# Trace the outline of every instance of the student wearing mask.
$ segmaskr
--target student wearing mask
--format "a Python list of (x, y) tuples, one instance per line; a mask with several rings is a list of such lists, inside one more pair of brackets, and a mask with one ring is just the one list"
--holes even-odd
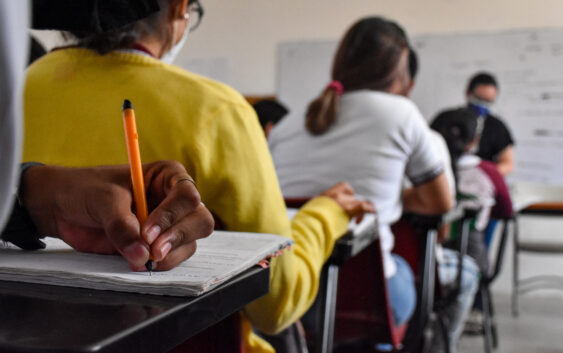
[[(305, 120), (294, 122), (300, 126), (288, 124), (278, 127), (296, 130), (294, 134), (279, 134), (286, 137), (271, 144), (273, 157), (284, 197), (310, 197), (337, 181), (348, 181), (360, 196), (372, 202), (376, 207), (384, 259), (384, 270), (388, 282), (395, 323), (400, 324), (408, 320), (414, 309), (416, 300), (412, 272), (404, 260), (392, 252), (394, 240), (390, 225), (399, 219), (404, 210), (427, 214), (443, 213), (450, 209), (451, 201), (442, 161), (438, 158), (430, 139), (429, 128), (415, 105), (403, 96), (411, 82), (408, 71), (408, 48), (406, 35), (396, 23), (379, 17), (369, 17), (356, 22), (342, 38), (333, 62), (332, 80), (317, 98), (310, 103)], [(413, 187), (402, 192), (402, 181), (406, 175), (413, 183)]]
[[(23, 1), (0, 0), (0, 28), (2, 33), (9, 33), (0, 43), (0, 127), (0, 142), (1, 146), (0, 163), (0, 224), (1, 238), (27, 250), (41, 249), (46, 245), (39, 240), (46, 236), (58, 237), (79, 251), (99, 253), (121, 253), (134, 269), (142, 271), (149, 256), (148, 243), (160, 271), (170, 269), (193, 255), (197, 239), (208, 236), (213, 230), (213, 220), (208, 210), (200, 203), (199, 193), (192, 183), (186, 181), (192, 179), (180, 164), (172, 162), (155, 162), (144, 166), (144, 175), (148, 186), (147, 194), (153, 208), (142, 230), (131, 209), (132, 203), (130, 173), (128, 165), (120, 166), (72, 169), (31, 163), (22, 165), (18, 173), (21, 151), (21, 86), (26, 60), (28, 3)], [(149, 230), (155, 226), (162, 230), (158, 237), (149, 240)], [(178, 232), (186, 233), (186, 238), (171, 242), (170, 236)], [(172, 248), (166, 254), (162, 250), (167, 243)], [(22, 21), (10, 21), (17, 17)]]
[[(513, 152), (514, 140), (509, 130), (503, 121), (491, 114), (491, 108), (497, 98), (498, 92), (498, 87), (497, 80), (490, 74), (485, 72), (481, 72), (474, 75), (469, 81), (466, 92), (468, 107), (476, 111), (481, 117), (478, 130), (480, 136), (480, 140), (479, 144), (475, 146), (472, 152), (484, 160), (490, 161), (495, 163), (500, 173), (505, 176), (511, 173), (514, 167), (514, 157)], [(439, 114), (431, 124), (432, 129), (439, 131), (445, 122), (445, 117)]]
[(272, 261), (270, 293), (246, 307), (242, 324), (245, 348), (248, 352), (270, 352), (271, 348), (252, 333), (247, 317), (257, 329), (270, 334), (280, 331), (301, 317), (316, 297), (321, 269), (339, 236), (344, 233), (350, 217), (374, 209), (368, 203), (356, 200), (352, 188), (342, 183), (306, 204), (290, 224), (266, 142), (254, 110), (239, 93), (227, 86), (168, 64), (181, 47), (189, 30), (197, 26), (202, 10), (199, 2), (191, 0), (112, 0), (92, 12), (91, 6), (98, 6), (99, 1), (84, 1), (78, 9), (60, 0), (43, 0), (45, 8), (36, 8), (35, 26), (69, 31), (76, 39), (75, 45), (55, 50), (35, 62), (28, 70), (24, 98), (26, 133), (24, 159), (73, 166), (127, 163), (119, 108), (124, 97), (132, 101), (136, 109), (140, 148), (144, 161), (171, 159), (180, 161), (196, 181), (202, 201), (228, 230), (271, 233), (291, 237), (295, 243), (291, 251)]

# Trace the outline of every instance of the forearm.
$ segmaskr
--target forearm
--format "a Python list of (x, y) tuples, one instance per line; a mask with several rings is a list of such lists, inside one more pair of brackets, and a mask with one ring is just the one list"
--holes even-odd
[(514, 160), (513, 147), (509, 146), (503, 150), (499, 153), (496, 164), (498, 171), (504, 176), (508, 175), (513, 171), (514, 167)]
[(514, 167), (514, 165), (512, 161), (505, 160), (503, 161), (498, 161), (496, 165), (499, 172), (504, 176), (508, 175), (509, 174), (513, 171)]
[(451, 201), (444, 200), (442, 201), (434, 199), (430, 199), (419, 193), (413, 188), (408, 189), (404, 189), (402, 194), (403, 208), (403, 213), (413, 213), (431, 215), (440, 214), (445, 213), (451, 209), (452, 205)]
[(404, 189), (402, 194), (403, 208), (403, 212), (408, 212), (424, 214), (441, 214), (450, 210), (453, 205), (452, 199), (445, 173), (441, 173), (440, 175), (427, 182), (408, 189)]
[(247, 306), (246, 311), (254, 326), (263, 332), (269, 334), (273, 334), (280, 331), (300, 318), (311, 306), (317, 294), (321, 271), (324, 264), (332, 252), (336, 240), (345, 233), (349, 218), (339, 205), (329, 198), (319, 196), (303, 206), (292, 222), (292, 237), (295, 243), (292, 249), (272, 261), (271, 287), (269, 294)]

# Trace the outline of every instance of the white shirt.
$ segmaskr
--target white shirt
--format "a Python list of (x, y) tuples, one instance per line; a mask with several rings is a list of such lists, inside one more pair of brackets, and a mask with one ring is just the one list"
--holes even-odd
[(17, 185), (18, 167), (21, 157), (21, 108), (22, 110), (21, 99), (23, 83), (23, 76), (26, 63), (28, 48), (28, 34), (27, 29), (28, 25), (29, 9), (27, 1), (0, 0), (0, 230), (2, 230), (11, 209), (11, 203), (16, 192)]
[(466, 205), (470, 208), (480, 209), (475, 222), (475, 230), (484, 231), (489, 222), (491, 210), (495, 203), (496, 188), (488, 175), (479, 166), (481, 162), (481, 158), (471, 154), (464, 154), (457, 160), (458, 174), (458, 187), (461, 193), (471, 197), (463, 200), (462, 203)]
[(284, 197), (312, 197), (327, 189), (340, 181), (345, 181), (351, 185), (359, 197), (367, 199), (374, 204), (378, 214), (379, 228), (384, 254), (386, 278), (392, 277), (396, 270), (394, 262), (390, 256), (394, 241), (390, 228), (391, 224), (399, 219), (402, 213), (401, 193), (403, 177), (407, 177), (416, 185), (429, 181), (443, 171), (443, 163), (435, 149), (430, 137), (430, 131), (419, 111), (411, 101), (403, 97), (375, 91), (362, 90), (341, 95), (337, 123), (321, 136), (312, 136), (306, 131), (303, 121), (292, 124), (284, 124), (279, 128), (291, 130), (291, 134), (278, 131), (276, 139), (269, 143)]

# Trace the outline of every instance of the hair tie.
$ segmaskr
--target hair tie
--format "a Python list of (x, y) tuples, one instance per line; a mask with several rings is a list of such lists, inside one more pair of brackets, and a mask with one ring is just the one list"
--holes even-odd
[(333, 80), (328, 84), (327, 89), (334, 89), (339, 97), (340, 96), (344, 93), (344, 88), (341, 82), (337, 80)]

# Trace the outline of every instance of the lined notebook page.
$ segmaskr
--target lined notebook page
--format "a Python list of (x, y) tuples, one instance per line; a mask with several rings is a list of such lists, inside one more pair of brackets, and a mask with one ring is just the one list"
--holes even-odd
[(197, 296), (209, 290), (258, 263), (263, 259), (292, 244), (291, 239), (270, 234), (216, 231), (211, 236), (197, 241), (198, 246), (195, 255), (172, 270), (160, 272), (133, 272), (126, 261), (120, 255), (101, 255), (81, 253), (75, 251), (59, 239), (49, 238), (45, 239), (48, 247), (44, 250), (30, 252), (20, 250), (14, 246), (8, 245), (0, 250), (0, 280), (5, 280), (56, 285), (161, 295), (184, 296)]

